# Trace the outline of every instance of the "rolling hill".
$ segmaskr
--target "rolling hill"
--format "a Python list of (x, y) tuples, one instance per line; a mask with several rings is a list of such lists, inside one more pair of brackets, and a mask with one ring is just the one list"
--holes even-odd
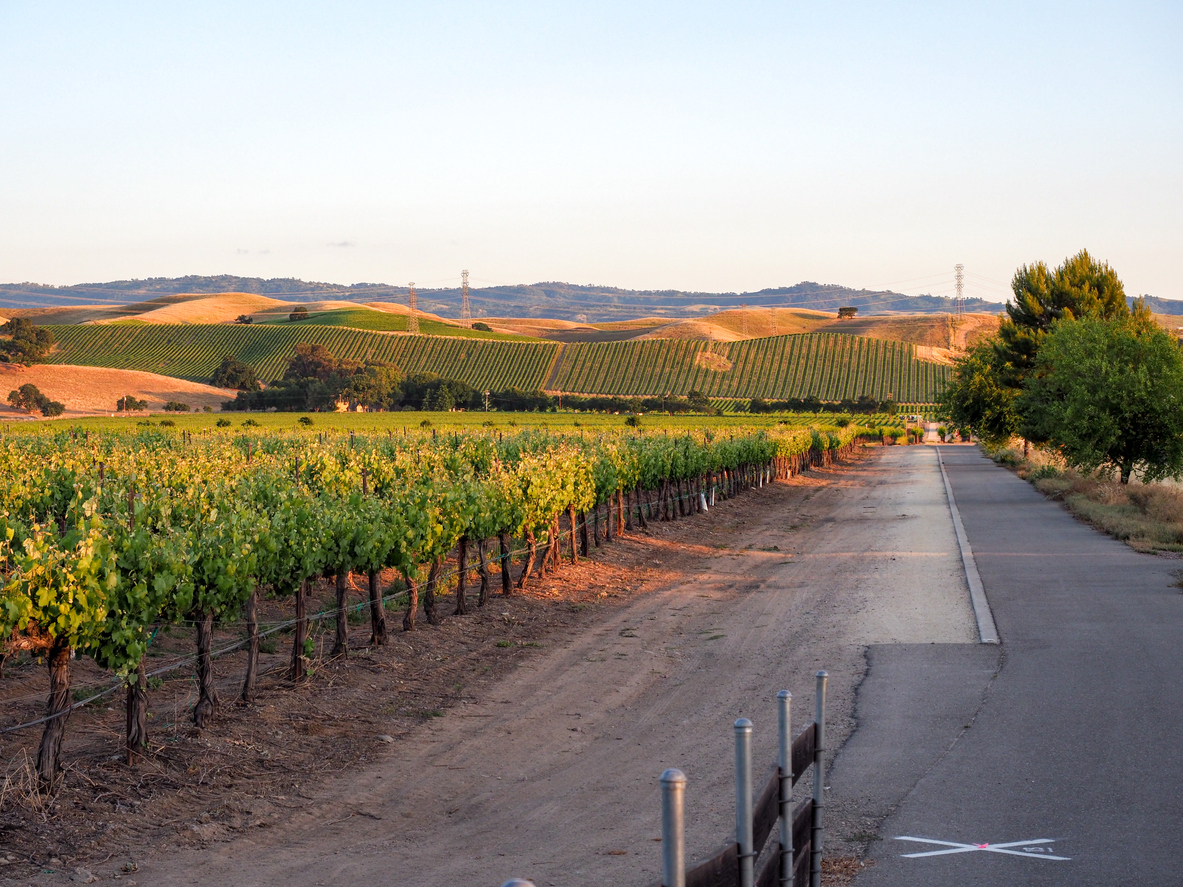
[[(469, 292), (474, 317), (524, 316), (592, 323), (648, 316), (685, 319), (745, 305), (756, 307), (793, 307), (835, 312), (839, 306), (857, 306), (861, 313), (948, 313), (953, 303), (946, 297), (927, 295), (909, 296), (889, 291), (869, 291), (807, 281), (795, 285), (742, 293), (711, 293), (670, 290), (635, 290), (554, 282), (476, 287)], [(406, 302), (407, 287), (368, 283), (345, 285), (288, 279), (246, 278), (224, 275), (132, 280), (58, 287), (27, 283), (0, 285), (0, 309), (39, 308), (85, 305), (123, 306), (135, 302), (161, 302), (177, 295), (196, 296), (232, 292), (262, 296), (286, 302), (318, 302), (335, 299), (351, 302)], [(459, 317), (461, 297), (458, 287), (419, 290), (420, 304), (425, 311), (452, 318)], [(965, 304), (967, 310), (989, 312), (999, 310), (995, 303), (970, 298)]]
[(949, 369), (934, 361), (920, 359), (911, 344), (822, 332), (723, 342), (671, 339), (594, 343), (466, 339), (458, 337), (400, 335), (302, 323), (296, 324), (207, 325), (123, 324), (51, 326), (59, 343), (51, 357), (52, 363), (140, 370), (196, 381), (207, 381), (224, 356), (231, 355), (251, 365), (263, 380), (277, 378), (299, 342), (324, 344), (336, 357), (392, 362), (408, 373), (429, 372), (461, 380), (481, 390), (515, 388), (569, 393), (636, 395), (684, 394), (696, 389), (716, 398), (780, 398), (816, 396), (826, 401), (865, 395), (909, 402), (932, 402), (943, 385)]

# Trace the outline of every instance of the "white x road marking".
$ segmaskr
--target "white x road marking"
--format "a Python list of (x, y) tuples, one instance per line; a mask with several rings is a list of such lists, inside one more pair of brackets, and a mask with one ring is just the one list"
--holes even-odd
[[(903, 858), (919, 858), (982, 851), (1048, 860), (1066, 861), (1072, 858), (1052, 855), (1049, 848), (1033, 846), (1053, 843), (1055, 839), (1038, 839), (996, 844), (969, 844), (906, 836), (897, 836), (894, 840), (909, 841), (927, 844), (939, 845), (950, 849), (946, 849), (903, 854)], [(1017, 850), (1012, 848), (1031, 848)]]

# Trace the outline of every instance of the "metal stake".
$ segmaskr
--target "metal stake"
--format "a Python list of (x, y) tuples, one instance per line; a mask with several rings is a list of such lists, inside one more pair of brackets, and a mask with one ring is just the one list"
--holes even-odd
[(660, 778), (662, 793), (662, 887), (685, 887), (684, 821), (683, 814), (684, 793), (687, 780), (683, 772), (678, 769), (671, 768), (664, 771)]
[(536, 887), (531, 881), (523, 879), (514, 878), (504, 883), (501, 887)]
[(792, 887), (793, 879), (792, 792), (793, 779), (791, 753), (792, 746), (791, 729), (791, 708), (792, 694), (785, 689), (777, 693), (778, 707), (778, 726), (779, 744), (778, 751), (779, 783), (779, 839), (781, 851), (779, 884), (783, 887)]
[(821, 887), (821, 864), (823, 832), (823, 809), (825, 729), (826, 686), (828, 673), (824, 670), (817, 672), (816, 697), (816, 739), (813, 766), (813, 798), (810, 864), (810, 887)]
[(739, 887), (753, 887), (755, 854), (753, 850), (752, 794), (751, 775), (751, 744), (752, 722), (745, 718), (735, 721), (736, 779), (736, 839), (738, 847), (739, 877)]

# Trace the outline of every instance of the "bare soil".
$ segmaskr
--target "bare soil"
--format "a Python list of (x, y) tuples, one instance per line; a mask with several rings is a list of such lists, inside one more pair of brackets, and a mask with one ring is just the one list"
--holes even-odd
[[(829, 669), (831, 757), (854, 726), (851, 707), (869, 643), (966, 642), (974, 632), (934, 452), (918, 446), (865, 449), (851, 464), (753, 490), (702, 515), (627, 535), (522, 595), (493, 597), (484, 609), (406, 634), (394, 628), (391, 646), (320, 663), (310, 683), (294, 688), (280, 673), (289, 653), (280, 642), (253, 706), (225, 704), (212, 729), (200, 734), (184, 716), (193, 694), (187, 674), (151, 693), (153, 757), (132, 770), (119, 761), (121, 709), (90, 706), (72, 715), (66, 752), (68, 785), (45, 812), (29, 809), (20, 793), (5, 799), (0, 829), (0, 856), (13, 856), (11, 873), (53, 883), (77, 869), (145, 884), (495, 884), (519, 875), (541, 884), (651, 884), (660, 866), (657, 775), (675, 765), (688, 772), (687, 843), (693, 859), (714, 851), (734, 828), (730, 722), (743, 715), (756, 721), (755, 749), (760, 777), (775, 751), (775, 691), (792, 690), (798, 730), (812, 716), (814, 671)], [(844, 884), (859, 867), (858, 811), (832, 810), (826, 883)], [(36, 736), (22, 732), (0, 746), (11, 770), (35, 746)], [(217, 661), (224, 701), (234, 698), (240, 663), (232, 656)], [(0, 686), (34, 689), (38, 670), (27, 664)], [(350, 642), (361, 645), (369, 628), (357, 625)]]

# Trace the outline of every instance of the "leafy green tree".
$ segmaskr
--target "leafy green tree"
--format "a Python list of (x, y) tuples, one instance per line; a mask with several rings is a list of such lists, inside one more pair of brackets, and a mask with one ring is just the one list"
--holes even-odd
[(1085, 249), (1052, 270), (1041, 262), (1019, 268), (1012, 281), (1013, 300), (1006, 304), (1007, 319), (1000, 326), (997, 344), (1002, 382), (1010, 387), (1019, 388), (1028, 372), (1035, 366), (1040, 345), (1056, 321), (1090, 317), (1111, 319), (1129, 316), (1129, 311), (1123, 285), (1113, 269), (1107, 263), (1095, 261)]
[(991, 445), (1001, 445), (1019, 431), (1020, 417), (1015, 402), (1019, 395), (1019, 389), (1003, 384), (1003, 357), (994, 340), (981, 340), (954, 364), (948, 384), (941, 396), (937, 412), (942, 418), (959, 427), (970, 427), (984, 441)]
[(6, 399), (13, 408), (30, 412), (40, 409), (48, 400), (33, 383), (26, 383), (18, 389), (11, 391)]
[(147, 402), (129, 394), (117, 400), (116, 406), (118, 411), (138, 411), (147, 409)]
[(242, 391), (258, 391), (261, 386), (254, 369), (247, 364), (231, 356), (226, 356), (212, 377), (211, 384), (217, 387), (234, 389)]
[(47, 328), (34, 326), (27, 318), (13, 318), (0, 326), (0, 333), (11, 338), (0, 340), (0, 362), (12, 363), (26, 366), (43, 361), (54, 344), (54, 337)]
[(289, 320), (294, 322), (297, 321), (301, 321), (307, 319), (308, 315), (307, 309), (303, 306), (299, 306), (289, 313)]
[(55, 401), (46, 401), (41, 408), (42, 415), (49, 418), (61, 416), (65, 410), (65, 406), (61, 402)]
[(1183, 474), (1183, 355), (1174, 339), (1160, 328), (1135, 318), (1117, 319), (1086, 318), (1078, 321), (1064, 320), (1054, 325), (1039, 349), (1038, 361), (1017, 403), (1022, 419), (1022, 434), (1052, 444), (1069, 465), (1089, 472), (1105, 466), (1116, 468), (1124, 485), (1136, 470), (1148, 481)]

